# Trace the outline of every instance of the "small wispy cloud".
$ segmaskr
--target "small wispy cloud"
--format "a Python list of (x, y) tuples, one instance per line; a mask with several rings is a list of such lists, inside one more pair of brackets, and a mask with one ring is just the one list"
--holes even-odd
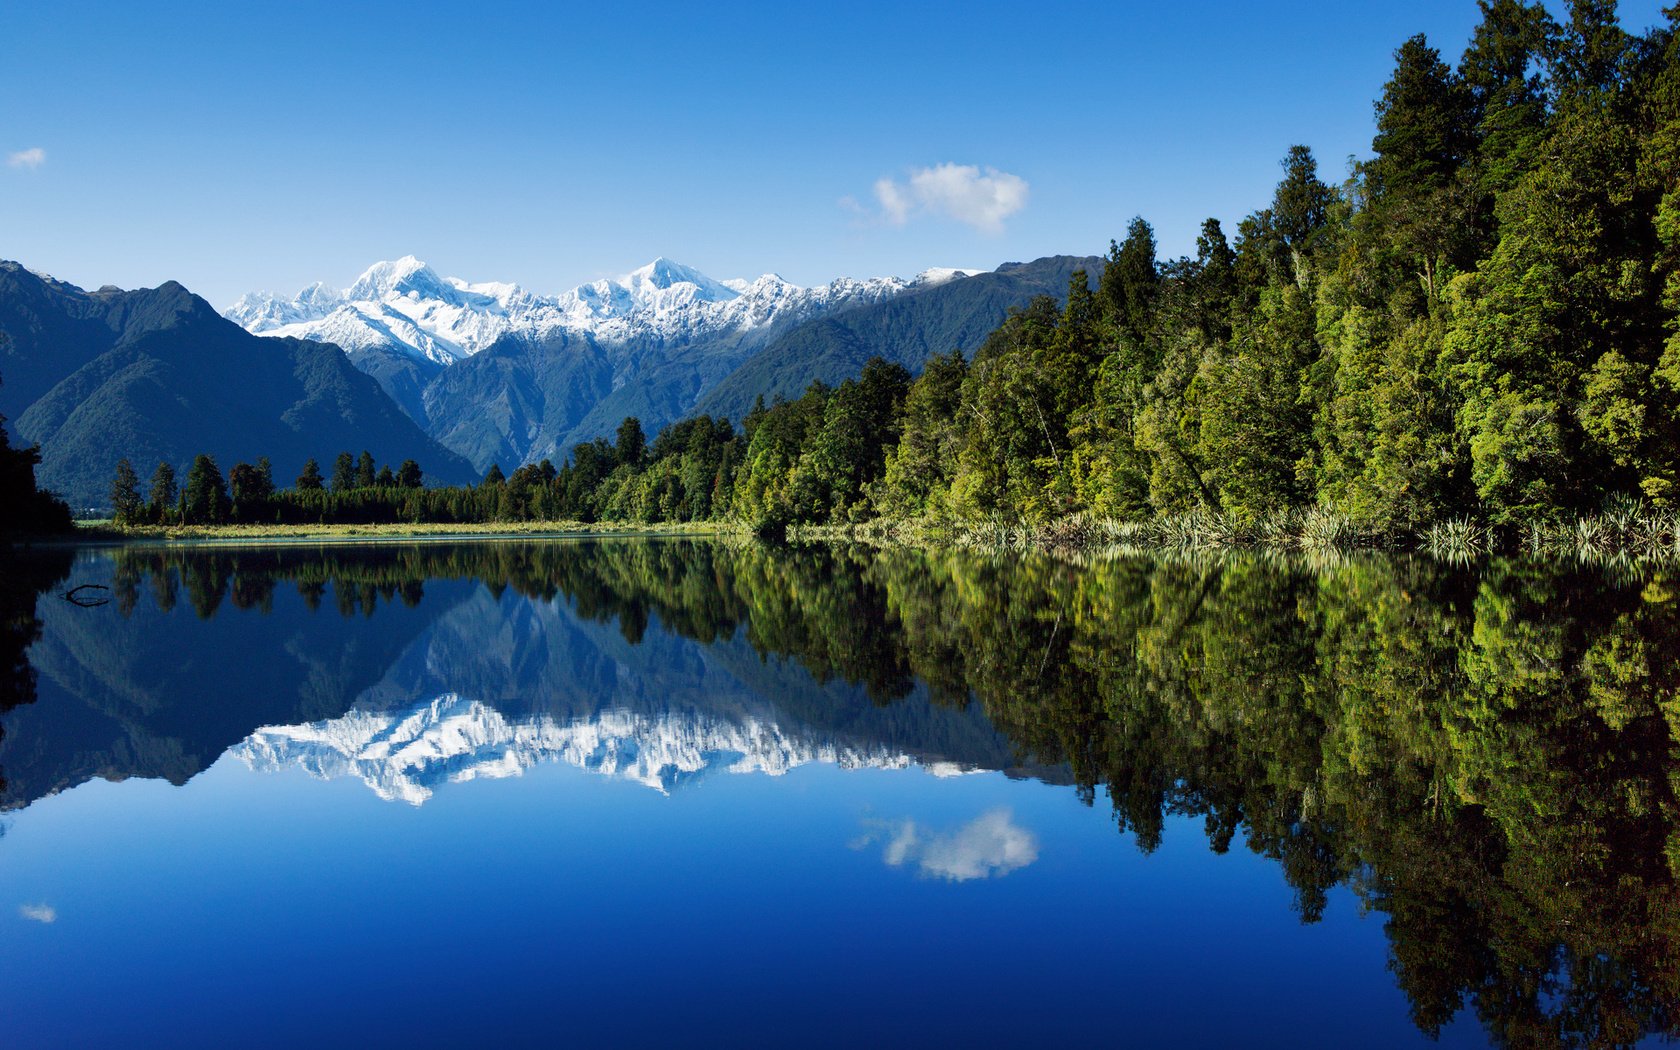
[(53, 906), (46, 904), (26, 904), (19, 907), (19, 913), (22, 918), (46, 924), (51, 924), (57, 921), (57, 911)]
[(1038, 840), (1029, 830), (1013, 823), (1010, 811), (999, 809), (987, 812), (953, 831), (935, 831), (912, 820), (865, 822), (866, 832), (851, 844), (854, 849), (862, 849), (880, 841), (884, 863), (895, 868), (914, 864), (921, 875), (955, 881), (1000, 877), (1038, 860)]
[(8, 153), (6, 162), (8, 167), (15, 169), (25, 169), (32, 170), (40, 167), (46, 161), (46, 153), (44, 149), (38, 146), (14, 152)]
[(989, 234), (1001, 233), (1005, 220), (1025, 207), (1031, 190), (1025, 178), (990, 167), (946, 163), (931, 167), (911, 169), (905, 179), (881, 178), (874, 185), (875, 209), (868, 208), (848, 196), (841, 203), (861, 216), (887, 225), (902, 226), (919, 215), (930, 214), (952, 219)]

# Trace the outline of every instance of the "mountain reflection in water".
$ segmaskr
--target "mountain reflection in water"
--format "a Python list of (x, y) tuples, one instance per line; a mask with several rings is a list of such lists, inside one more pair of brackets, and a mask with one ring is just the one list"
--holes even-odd
[[(1393, 971), (1423, 1032), (1436, 1032), (1468, 1005), (1500, 1045), (1619, 1045), (1673, 1030), (1680, 997), (1680, 747), (1680, 601), (1668, 570), (1623, 573), (1498, 561), (1466, 570), (1417, 559), (1359, 559), (1312, 566), (1262, 558), (1069, 560), (1043, 556), (642, 540), (267, 548), (126, 548), (104, 553), (7, 555), (1, 663), (3, 805), (13, 810), (93, 778), (154, 777), (181, 784), (230, 751), (258, 770), (299, 766), (320, 777), (360, 777), (383, 797), (419, 804), (453, 781), (514, 775), (538, 762), (561, 762), (669, 790), (715, 772), (781, 773), (807, 762), (954, 773), (986, 769), (1070, 786), (1148, 853), (1159, 847), (1170, 816), (1200, 817), (1214, 852), (1236, 841), (1277, 863), (1310, 923), (1339, 884), (1384, 917)], [(997, 809), (956, 825), (871, 817), (852, 846), (929, 877), (957, 881), (1006, 874), (1038, 859), (1034, 835)], [(109, 584), (111, 605), (79, 609), (55, 593), (82, 581)]]

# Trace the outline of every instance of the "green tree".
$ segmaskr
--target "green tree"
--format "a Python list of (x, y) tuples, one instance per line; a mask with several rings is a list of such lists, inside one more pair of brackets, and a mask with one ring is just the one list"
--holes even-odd
[(230, 502), (224, 477), (212, 458), (204, 453), (194, 458), (182, 495), (184, 511), (183, 523), (212, 524), (225, 522), (228, 518)]
[(1135, 343), (1144, 343), (1151, 334), (1154, 303), (1159, 291), (1160, 277), (1157, 265), (1157, 247), (1152, 227), (1142, 217), (1134, 217), (1130, 222), (1125, 243), (1118, 245), (1111, 242), (1109, 253), (1100, 277), (1098, 293), (1106, 321), (1118, 332)]
[(899, 422), (901, 438), (888, 454), (882, 476), (871, 497), (878, 515), (910, 518), (948, 516), (948, 489), (963, 430), (959, 412), (968, 363), (959, 349), (930, 357), (921, 374), (908, 388)]
[(1478, 201), (1478, 232), (1485, 236), (1492, 231), (1492, 201), (1533, 164), (1548, 118), (1545, 84), (1540, 69), (1542, 60), (1559, 29), (1541, 4), (1524, 0), (1479, 0), (1483, 16), (1459, 65), (1459, 78), (1469, 97), (1476, 142), (1470, 159)]
[(332, 492), (339, 493), (347, 492), (356, 486), (355, 461), (350, 452), (346, 451), (338, 454), (335, 460), (334, 471), (332, 476), (331, 487)]
[(148, 491), (148, 510), (152, 520), (161, 522), (165, 516), (176, 504), (178, 497), (177, 479), (175, 470), (172, 465), (165, 461), (159, 461), (150, 480)]
[(640, 422), (636, 417), (626, 417), (619, 426), (616, 437), (617, 462), (634, 467), (639, 466), (642, 461), (646, 443), (645, 435)]
[(402, 462), (397, 473), (396, 480), (397, 485), (403, 488), (411, 488), (416, 489), (422, 487), (423, 477), (421, 469), (414, 459), (407, 459)]
[(271, 474), (265, 473), (261, 466), (256, 466), (242, 462), (237, 464), (229, 471), (227, 480), (233, 513), (236, 517), (248, 520), (254, 508), (272, 497), (273, 489)]
[(364, 450), (361, 454), (357, 462), (355, 474), (355, 485), (359, 488), (371, 488), (375, 486), (377, 478), (374, 458), (370, 451)]
[(1292, 264), (1289, 274), (1298, 282), (1302, 281), (1305, 258), (1315, 246), (1320, 233), (1328, 223), (1330, 207), (1334, 199), (1334, 192), (1318, 178), (1316, 160), (1307, 146), (1291, 146), (1283, 162), (1285, 177), (1278, 186), (1270, 212), (1270, 225), (1281, 247), (1287, 252)]
[(295, 489), (304, 492), (320, 492), (325, 486), (318, 462), (312, 457), (305, 464), (295, 483)]
[(1375, 106), (1378, 130), (1373, 142), (1375, 157), (1362, 168), (1371, 206), (1388, 226), (1384, 239), (1416, 269), (1423, 283), (1426, 296), (1433, 303), (1441, 287), (1443, 267), (1470, 262), (1474, 246), (1474, 198), (1457, 176), (1474, 148), (1474, 102), (1470, 91), (1420, 34), (1407, 41), (1396, 53), (1396, 69)]
[(114, 519), (120, 524), (130, 524), (139, 520), (143, 505), (139, 491), (139, 480), (127, 457), (118, 460), (111, 487), (111, 497)]

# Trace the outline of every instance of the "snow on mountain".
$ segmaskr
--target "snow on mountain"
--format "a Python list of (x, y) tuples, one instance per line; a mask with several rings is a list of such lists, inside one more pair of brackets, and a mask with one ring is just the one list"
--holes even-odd
[(805, 289), (770, 273), (753, 280), (717, 281), (690, 267), (662, 258), (617, 279), (592, 282), (554, 296), (535, 295), (511, 283), (470, 283), (458, 278), (444, 278), (412, 255), (371, 265), (349, 288), (339, 292), (317, 283), (290, 300), (267, 293), (247, 293), (224, 314), (253, 333), (334, 342), (351, 351), (383, 345), (446, 365), (478, 351), (510, 333), (540, 338), (558, 330), (588, 336), (607, 347), (645, 340), (672, 347), (712, 336), (812, 318), (845, 305), (881, 302), (911, 289), (943, 283), (978, 270), (930, 269), (911, 281), (893, 277), (858, 280), (842, 278), (822, 286)]
[[(537, 763), (557, 761), (607, 776), (628, 779), (668, 794), (676, 785), (711, 771), (779, 775), (815, 761), (847, 768), (909, 768), (911, 757), (882, 748), (860, 748), (789, 732), (773, 723), (746, 716), (737, 722), (695, 713), (668, 713), (653, 717), (613, 709), (588, 720), (565, 725), (545, 716), (526, 722), (512, 722), (491, 706), (451, 692), (396, 711), (352, 710), (341, 717), (320, 722), (261, 728), (229, 752), (260, 773), (296, 766), (319, 778), (359, 777), (382, 798), (420, 805), (442, 784), (519, 775)], [(935, 775), (947, 776), (966, 771), (947, 761), (930, 766)]]
[(947, 268), (930, 268), (921, 272), (912, 283), (917, 286), (928, 287), (944, 284), (961, 277), (973, 276), (986, 271), (971, 269)]

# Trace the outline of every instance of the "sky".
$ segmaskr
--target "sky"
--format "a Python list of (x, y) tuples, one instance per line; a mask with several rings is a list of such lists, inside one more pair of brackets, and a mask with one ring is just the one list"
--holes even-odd
[[(343, 288), (372, 262), (414, 253), (443, 274), (554, 293), (667, 256), (721, 279), (773, 272), (800, 284), (1103, 251), (1136, 214), (1153, 224), (1164, 256), (1190, 253), (1203, 218), (1234, 222), (1268, 201), (1289, 145), (1307, 143), (1332, 182), (1370, 148), (1373, 108), (1399, 43), (1421, 31), (1455, 61), (1479, 16), (1473, 0), (1421, 0), (1408, 4), (1218, 0), (1161, 4), (1123, 1), (1062, 7), (974, 0), (958, 4), (320, 4), (312, 3), (98, 4), (20, 0), (0, 7), (0, 256), (82, 286), (139, 287), (176, 279), (222, 308), (250, 289), (292, 293), (317, 280)], [(1663, 0), (1628, 0), (1622, 19), (1633, 30), (1658, 22)]]

